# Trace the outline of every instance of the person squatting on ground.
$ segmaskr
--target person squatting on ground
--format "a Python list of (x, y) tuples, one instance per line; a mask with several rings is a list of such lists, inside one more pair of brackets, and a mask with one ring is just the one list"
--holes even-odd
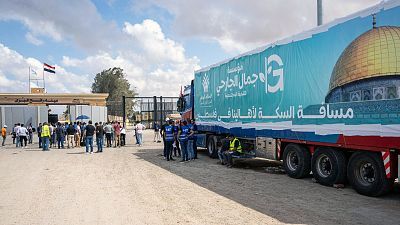
[(104, 142), (103, 144), (104, 136), (104, 131), (103, 126), (101, 121), (99, 124), (95, 123), (96, 131), (96, 136), (97, 152), (99, 153), (103, 152), (103, 146)]
[(93, 138), (96, 128), (92, 125), (92, 121), (90, 120), (89, 119), (89, 124), (85, 126), (84, 130), (84, 134), (86, 150), (86, 154), (92, 154), (93, 152)]
[(166, 126), (165, 126), (163, 134), (164, 134), (165, 145), (164, 158), (168, 161), (170, 161), (171, 157), (170, 156), (170, 152), (172, 151), (172, 147), (174, 140), (174, 133), (173, 122), (171, 121), (168, 122), (170, 123)]
[(228, 135), (219, 142), (218, 141), (218, 145), (220, 143), (222, 144), (218, 146), (218, 157), (222, 165), (226, 165), (225, 158), (224, 156), (225, 152), (229, 151), (230, 143), (230, 136)]
[(231, 135), (229, 137), (230, 142), (229, 147), (229, 151), (225, 151), (223, 155), (226, 163), (228, 167), (232, 167), (233, 165), (232, 155), (233, 156), (239, 156), (243, 154), (243, 150), (239, 139), (234, 137), (235, 136)]
[(188, 140), (189, 128), (187, 125), (187, 121), (182, 121), (181, 124), (178, 134), (178, 136), (181, 148), (182, 154), (182, 158), (181, 162), (189, 161), (190, 159), (188, 153)]
[(7, 135), (7, 125), (4, 125), (1, 131), (2, 141), (2, 146), (5, 146), (5, 143)]
[(42, 142), (43, 151), (48, 151), (49, 149), (50, 130), (49, 126), (48, 126), (47, 122), (44, 122), (42, 128), (41, 136), (42, 140), (43, 144)]

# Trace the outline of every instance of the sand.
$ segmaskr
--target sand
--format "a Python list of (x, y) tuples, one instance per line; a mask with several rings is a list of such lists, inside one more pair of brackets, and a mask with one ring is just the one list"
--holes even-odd
[(263, 169), (271, 163), (262, 160), (239, 164), (239, 168), (230, 169), (218, 164), (217, 160), (208, 158), (204, 153), (199, 153), (199, 159), (188, 163), (181, 163), (177, 161), (167, 162), (160, 155), (162, 151), (162, 143), (153, 143), (151, 130), (145, 132), (145, 142), (142, 147), (134, 146), (131, 134), (128, 134), (128, 146), (120, 148), (105, 148), (104, 153), (85, 155), (84, 148), (64, 149), (52, 149), (47, 152), (40, 151), (35, 145), (28, 148), (19, 150), (9, 144), (5, 147), (0, 147), (0, 224), (158, 224), (348, 224), (400, 224), (400, 193), (396, 192), (382, 198), (372, 198), (359, 195), (352, 188), (336, 189), (315, 184), (310, 178), (298, 180), (292, 179), (281, 173), (270, 173)]

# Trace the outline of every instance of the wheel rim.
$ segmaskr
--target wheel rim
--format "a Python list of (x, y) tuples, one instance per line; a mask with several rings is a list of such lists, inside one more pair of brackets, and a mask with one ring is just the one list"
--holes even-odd
[(294, 151), (290, 151), (292, 152), (289, 152), (286, 158), (288, 168), (292, 171), (298, 170), (297, 169), (299, 165), (299, 158), (296, 152)]
[(365, 185), (369, 185), (375, 182), (376, 178), (376, 169), (372, 163), (368, 162), (364, 162), (362, 163), (361, 163), (359, 168), (356, 172), (356, 176), (361, 183)]
[(332, 166), (331, 161), (328, 156), (327, 156), (323, 154), (317, 158), (316, 163), (317, 172), (320, 176), (325, 178), (329, 176), (331, 176), (330, 175), (332, 171)]
[(208, 144), (208, 150), (210, 155), (212, 155), (214, 151), (214, 147), (213, 142), (211, 139)]

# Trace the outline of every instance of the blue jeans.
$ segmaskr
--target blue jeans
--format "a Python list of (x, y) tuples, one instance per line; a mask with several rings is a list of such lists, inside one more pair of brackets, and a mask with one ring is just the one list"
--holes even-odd
[(18, 147), (22, 146), (20, 143), (20, 137), (18, 136), (16, 136), (16, 147)]
[(49, 137), (42, 137), (42, 146), (44, 151), (49, 150), (49, 144), (50, 140), (49, 142)]
[(136, 144), (139, 144), (139, 140), (138, 135), (139, 134), (135, 133)]
[(193, 145), (194, 141), (192, 140), (188, 140), (187, 148), (188, 154), (188, 158), (190, 159), (194, 159), (195, 157)]
[(104, 142), (103, 136), (101, 137), (96, 137), (96, 141), (98, 150), (98, 152), (102, 152), (103, 150), (103, 140)]
[(137, 133), (139, 134), (136, 134), (139, 146), (140, 145), (142, 145), (143, 139), (143, 134), (141, 133)]
[(182, 154), (182, 159), (183, 161), (187, 161), (189, 159), (188, 154), (187, 145), (188, 147), (188, 141), (186, 140), (179, 140)]
[(86, 136), (86, 142), (85, 140), (86, 148), (86, 152), (89, 152), (89, 145), (90, 147), (90, 152), (93, 152), (93, 136)]
[(57, 137), (58, 148), (60, 149), (61, 148), (59, 147), (64, 148), (64, 138), (62, 135), (61, 137)]
[(56, 136), (57, 135), (53, 134), (51, 136), (51, 145), (54, 146), (55, 146), (56, 142)]

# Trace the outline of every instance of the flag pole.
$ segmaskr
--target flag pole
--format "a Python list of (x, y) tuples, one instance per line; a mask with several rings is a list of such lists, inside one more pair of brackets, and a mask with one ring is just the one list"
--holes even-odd
[(45, 82), (44, 71), (44, 67), (43, 70), (43, 81), (44, 89), (44, 93), (46, 93), (46, 87)]
[(28, 70), (29, 78), (28, 91), (28, 93), (31, 93), (31, 86), (30, 88), (31, 82), (31, 78), (30, 74), (31, 70), (29, 65), (29, 72)]

